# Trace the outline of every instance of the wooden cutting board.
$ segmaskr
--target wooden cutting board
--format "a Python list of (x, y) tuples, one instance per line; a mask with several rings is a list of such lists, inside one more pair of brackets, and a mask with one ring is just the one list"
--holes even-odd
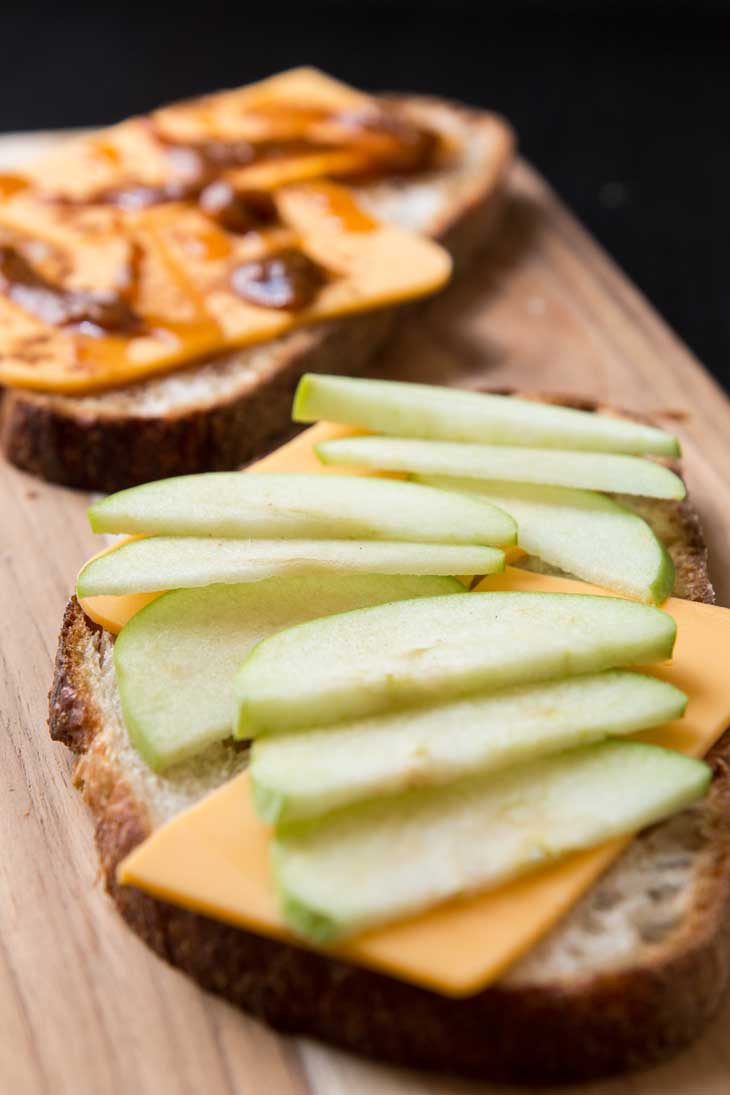
[[(71, 787), (67, 750), (50, 742), (46, 729), (46, 700), (61, 615), (81, 562), (97, 547), (85, 521), (86, 495), (41, 483), (0, 462), (0, 833), (0, 1091), (9, 1095), (174, 1095), (458, 1095), (502, 1095), (505, 1089), (393, 1071), (302, 1040), (282, 1038), (197, 987), (161, 962), (125, 927), (102, 891), (88, 815)], [(726, 473), (730, 427), (730, 404), (722, 391), (525, 163), (514, 168), (505, 220), (493, 248), (456, 287), (421, 311), (377, 366), (383, 375), (475, 385), (508, 386), (596, 397), (655, 416), (682, 437), (690, 492), (703, 520), (719, 602), (730, 605), (730, 486)], [(582, 1095), (722, 1095), (730, 1089), (730, 1000), (703, 1039), (673, 1062), (638, 1076), (581, 1087)], [(15, 167), (62, 137), (57, 133), (0, 138), (0, 168)]]

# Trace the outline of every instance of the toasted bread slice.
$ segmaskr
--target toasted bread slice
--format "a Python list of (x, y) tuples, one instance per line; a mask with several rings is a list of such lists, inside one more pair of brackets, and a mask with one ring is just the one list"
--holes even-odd
[[(300, 375), (306, 371), (357, 373), (384, 344), (404, 310), (395, 307), (297, 331), (265, 344), (228, 353), (172, 373), (115, 390), (75, 397), (16, 390), (6, 392), (2, 416), (2, 449), (7, 458), (21, 468), (50, 481), (81, 488), (108, 491), (167, 476), (238, 467), (290, 432), (291, 397)], [(456, 154), (449, 167), (414, 177), (392, 178), (358, 187), (358, 199), (377, 216), (439, 239), (453, 255), (456, 275), (487, 240), (500, 211), (502, 193), (514, 146), (510, 128), (497, 116), (434, 99), (414, 97), (380, 97), (383, 104), (396, 104), (401, 112), (447, 136)]]
[[(674, 1053), (696, 1036), (716, 1010), (730, 975), (730, 731), (709, 754), (715, 773), (710, 795), (699, 805), (641, 834), (605, 875), (551, 933), (495, 985), (467, 999), (450, 999), (381, 974), (199, 916), (115, 883), (116, 865), (157, 827), (246, 767), (246, 746), (225, 743), (161, 776), (150, 772), (130, 745), (124, 725), (114, 677), (112, 637), (90, 621), (73, 599), (67, 607), (60, 637), (50, 701), (50, 734), (78, 754), (74, 778), (95, 817), (97, 846), (109, 892), (128, 923), (157, 953), (201, 983), (280, 1030), (313, 1036), (385, 1061), (509, 1082), (551, 1083), (584, 1080), (652, 1063)], [(676, 566), (675, 595), (708, 603), (714, 600), (700, 524), (689, 503), (641, 501), (641, 512), (667, 544)]]

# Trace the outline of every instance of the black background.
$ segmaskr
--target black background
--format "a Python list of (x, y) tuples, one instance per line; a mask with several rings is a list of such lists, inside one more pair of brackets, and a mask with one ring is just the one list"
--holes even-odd
[(296, 64), (311, 63), (365, 88), (428, 91), (501, 110), (516, 126), (523, 150), (708, 366), (725, 381), (730, 349), (730, 277), (727, 253), (730, 240), (730, 4), (723, 2), (566, 3), (505, 0), (499, 3), (316, 0), (284, 5), (273, 0), (236, 4), (199, 0), (192, 5), (106, 3), (93, 4), (6, 3), (0, 10), (0, 131), (107, 123), (174, 98), (241, 83)]

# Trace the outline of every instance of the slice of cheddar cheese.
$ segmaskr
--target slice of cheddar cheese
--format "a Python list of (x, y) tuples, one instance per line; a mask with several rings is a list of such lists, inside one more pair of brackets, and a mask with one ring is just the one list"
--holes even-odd
[(304, 135), (323, 113), (363, 110), (373, 103), (369, 96), (312, 67), (300, 66), (244, 87), (211, 94), (201, 98), (169, 105), (154, 112), (152, 118), (168, 138), (182, 143), (213, 139), (258, 141), (263, 138), (290, 139)]
[(355, 149), (342, 148), (263, 161), (228, 171), (225, 177), (238, 189), (272, 191), (279, 187), (294, 183), (327, 178), (345, 178), (364, 172), (369, 164), (365, 154)]
[(161, 185), (170, 177), (170, 162), (163, 146), (156, 139), (145, 119), (137, 116), (100, 131), (67, 140), (23, 168), (23, 176), (33, 188), (55, 197), (83, 201), (100, 192), (129, 184), (130, 180), (146, 185)]
[[(567, 912), (628, 843), (627, 837), (569, 857), (553, 866), (479, 896), (439, 906), (419, 916), (362, 935), (328, 952), (451, 996), (469, 996), (490, 984), (547, 932)], [(124, 860), (117, 875), (122, 884), (136, 886), (154, 896), (245, 929), (309, 946), (291, 934), (282, 922), (269, 869), (270, 831), (254, 813), (245, 772), (160, 828)], [(684, 690), (689, 698), (686, 717), (636, 737), (701, 757), (730, 725), (730, 683), (727, 672), (727, 651), (730, 640), (730, 610), (671, 598), (663, 607), (678, 621), (678, 636), (672, 663), (647, 670)], [(586, 584), (508, 568), (504, 574), (485, 579), (478, 589), (508, 589), (612, 595)]]

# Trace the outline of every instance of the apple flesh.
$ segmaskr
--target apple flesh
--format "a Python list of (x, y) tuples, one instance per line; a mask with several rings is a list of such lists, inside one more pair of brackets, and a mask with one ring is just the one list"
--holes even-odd
[(529, 685), (323, 728), (261, 738), (253, 743), (250, 771), (254, 805), (265, 821), (272, 824), (318, 816), (362, 800), (418, 787), (435, 786), (481, 772), (500, 770), (566, 749), (653, 727), (682, 716), (688, 699), (678, 688), (656, 678), (623, 670), (611, 670), (552, 682)]
[(300, 473), (234, 473), (221, 472), (171, 478), (120, 491), (94, 504), (87, 512), (94, 532), (252, 539), (322, 539), (389, 540), (451, 544), (509, 545), (516, 541), (515, 522), (485, 500), (456, 496), (411, 483), (384, 479)]
[(569, 488), (430, 477), (427, 482), (443, 489), (463, 492), (486, 498), (503, 508), (515, 518), (519, 527), (519, 547), (552, 566), (586, 581), (647, 602), (660, 603), (673, 592), (674, 566), (670, 556), (649, 525), (642, 518), (602, 494)]
[(678, 500), (684, 498), (686, 493), (682, 480), (666, 467), (646, 459), (620, 454), (521, 448), (369, 436), (338, 439), (317, 444), (316, 453), (323, 463), (416, 473), (424, 475), (551, 485)]
[(492, 592), (397, 603), (351, 612), (289, 628), (258, 644), (235, 677), (237, 712), (235, 736), (243, 738), (329, 724), (432, 702), (442, 702), (475, 692), (665, 659), (671, 655), (676, 631), (674, 620), (662, 610), (632, 601), (600, 596), (515, 592)]
[(501, 773), (476, 776), (447, 785), (369, 801), (318, 819), (282, 827), (271, 848), (274, 873), (284, 917), (294, 930), (316, 943), (324, 943), (415, 914), (441, 902), (492, 888), (574, 852), (638, 830), (684, 808), (705, 794), (712, 774), (707, 764), (671, 750), (638, 742), (608, 741), (564, 752)]
[(496, 548), (468, 545), (371, 541), (283, 540), (241, 540), (159, 536), (127, 541), (114, 550), (92, 559), (80, 572), (77, 584), (77, 595), (82, 598), (104, 595), (121, 595), (161, 590), (256, 582), (278, 576), (301, 577), (322, 574), (340, 575), (355, 574), (425, 575), (486, 574), (504, 570), (504, 553)]
[(114, 664), (124, 720), (132, 742), (148, 765), (157, 772), (188, 759), (229, 736), (233, 702), (233, 681), (237, 668), (256, 643), (273, 632), (315, 617), (398, 600), (458, 593), (463, 587), (455, 579), (382, 576), (322, 576), (305, 578), (279, 578), (246, 585), (226, 585), (166, 593), (136, 614), (121, 631), (114, 645)]
[(307, 374), (300, 381), (294, 400), (293, 417), (296, 422), (308, 423), (323, 420), (347, 424), (374, 432), (403, 437), (530, 447), (656, 455), (674, 457), (681, 453), (677, 438), (662, 430), (627, 419), (516, 398), (413, 383)]

